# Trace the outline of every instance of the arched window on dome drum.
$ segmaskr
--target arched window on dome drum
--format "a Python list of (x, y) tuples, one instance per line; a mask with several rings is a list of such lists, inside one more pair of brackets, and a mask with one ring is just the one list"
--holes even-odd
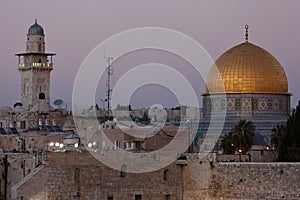
[(39, 52), (41, 52), (42, 48), (40, 43), (39, 46)]

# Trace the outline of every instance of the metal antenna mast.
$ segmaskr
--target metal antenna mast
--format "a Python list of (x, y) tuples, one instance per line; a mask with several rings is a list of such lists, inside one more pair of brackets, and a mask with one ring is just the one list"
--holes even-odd
[(107, 62), (107, 66), (106, 71), (107, 71), (106, 88), (106, 92), (107, 108), (107, 112), (108, 112), (107, 116), (108, 118), (110, 117), (111, 107), (111, 95), (112, 91), (110, 83), (111, 77), (113, 74), (113, 70), (111, 64), (112, 59), (113, 61), (113, 57), (105, 57), (104, 55), (104, 58)]

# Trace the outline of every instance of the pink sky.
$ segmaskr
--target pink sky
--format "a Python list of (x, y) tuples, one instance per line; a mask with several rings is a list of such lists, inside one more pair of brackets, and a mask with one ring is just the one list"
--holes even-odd
[[(204, 1), (194, 0), (189, 1), (173, 0), (154, 0), (150, 1), (134, 0), (105, 1), (101, 0), (82, 1), (76, 0), (61, 1), (56, 0), (48, 1), (26, 0), (28, 1), (4, 0), (0, 2), (0, 58), (1, 62), (0, 85), (0, 106), (6, 105), (11, 106), (20, 99), (20, 76), (17, 70), (17, 58), (13, 54), (25, 51), (25, 41), (28, 28), (34, 21), (34, 17), (44, 27), (47, 45), (47, 51), (58, 53), (54, 58), (54, 69), (52, 73), (51, 92), (52, 103), (57, 98), (64, 99), (70, 106), (74, 78), (81, 63), (88, 53), (99, 43), (112, 35), (128, 29), (140, 27), (153, 26), (173, 29), (188, 35), (204, 46), (214, 60), (229, 48), (244, 41), (244, 25), (249, 23), (249, 40), (271, 52), (279, 61), (285, 69), (289, 82), (289, 92), (293, 93), (292, 106), (296, 105), (300, 97), (299, 79), (300, 71), (299, 65), (300, 61), (299, 51), (300, 43), (300, 28), (299, 24), (300, 18), (299, 10), (300, 6), (300, 1), (296, 0), (283, 1), (277, 0), (254, 0), (250, 1), (238, 0), (229, 0), (225, 1), (209, 0)], [(206, 91), (200, 79), (199, 86), (193, 85), (199, 91)], [(101, 99), (101, 90), (99, 94)]]

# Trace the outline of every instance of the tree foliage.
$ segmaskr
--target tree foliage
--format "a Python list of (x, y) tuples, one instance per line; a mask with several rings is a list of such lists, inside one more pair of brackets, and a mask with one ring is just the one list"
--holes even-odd
[(280, 151), (279, 149), (281, 146), (281, 142), (282, 138), (286, 132), (286, 125), (276, 125), (278, 126), (272, 129), (271, 142), (272, 143), (274, 148), (275, 148), (275, 150), (279, 152)]
[(238, 151), (243, 154), (247, 153), (254, 143), (255, 136), (254, 135), (255, 127), (251, 121), (248, 121), (244, 119), (243, 120), (239, 120), (238, 124), (232, 129), (232, 131), (224, 135), (221, 140), (221, 147), (223, 150), (225, 154), (233, 154)]
[[(300, 103), (299, 101), (298, 105), (291, 115), (288, 119), (287, 121), (285, 130), (283, 130), (281, 134), (278, 134), (278, 151), (279, 155), (278, 160), (281, 161), (286, 161), (290, 162), (291, 161), (295, 161), (299, 162), (300, 160)], [(276, 140), (273, 141), (276, 142)], [(273, 144), (276, 145), (276, 143)], [(274, 138), (275, 140), (275, 135)]]

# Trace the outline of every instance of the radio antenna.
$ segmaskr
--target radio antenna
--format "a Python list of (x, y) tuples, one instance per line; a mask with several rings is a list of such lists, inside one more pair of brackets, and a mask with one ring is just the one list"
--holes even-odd
[(108, 112), (107, 116), (108, 118), (110, 117), (111, 109), (111, 95), (112, 91), (111, 86), (111, 76), (113, 75), (113, 71), (111, 63), (113, 61), (113, 57), (106, 57), (105, 54), (105, 48), (104, 51), (104, 59), (106, 60), (107, 64), (106, 70), (107, 74), (106, 85), (106, 94), (107, 108), (107, 112)]

